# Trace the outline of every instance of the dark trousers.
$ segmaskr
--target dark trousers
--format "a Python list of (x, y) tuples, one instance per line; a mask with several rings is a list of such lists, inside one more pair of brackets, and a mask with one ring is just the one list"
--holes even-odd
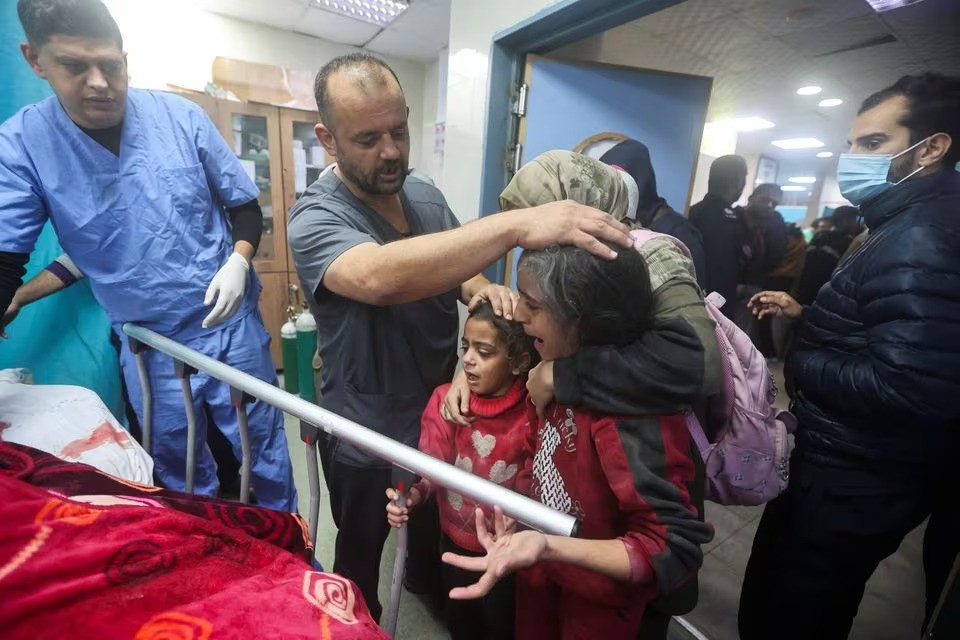
[[(333, 571), (355, 582), (360, 590), (374, 619), (379, 621), (382, 610), (378, 597), (378, 590), (382, 550), (389, 532), (385, 508), (387, 500), (384, 492), (392, 483), (391, 468), (368, 468), (346, 464), (331, 458), (331, 438), (325, 437), (320, 439), (320, 456), (328, 490), (333, 519), (338, 529), (335, 546), (335, 557)], [(420, 576), (436, 576), (435, 584), (439, 585), (439, 524), (435, 501), (431, 500), (421, 506), (409, 521), (407, 576), (423, 580)]]
[(956, 493), (956, 482), (926, 474), (922, 469), (910, 474), (896, 468), (874, 469), (837, 468), (802, 460), (795, 451), (792, 461), (790, 483), (786, 491), (766, 507), (756, 534), (741, 593), (739, 621), (741, 640), (809, 640), (835, 640), (847, 638), (864, 592), (865, 584), (881, 561), (896, 551), (906, 534), (930, 516), (924, 546), (927, 595), (926, 617), (927, 621), (944, 586), (947, 572), (960, 548), (960, 505)]
[[(484, 598), (475, 600), (453, 600), (448, 598), (445, 609), (446, 626), (453, 640), (511, 640), (514, 636), (515, 614), (515, 577), (511, 575), (499, 581)], [(442, 568), (443, 586), (447, 593), (454, 588), (472, 585), (480, 578), (481, 574), (457, 568), (445, 563)], [(443, 534), (441, 547), (442, 551), (469, 556), (477, 556), (482, 555), (460, 547)]]

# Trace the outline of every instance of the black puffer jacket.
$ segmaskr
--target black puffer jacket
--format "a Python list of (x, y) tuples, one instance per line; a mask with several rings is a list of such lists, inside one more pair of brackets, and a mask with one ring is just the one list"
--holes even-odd
[(868, 240), (830, 279), (807, 310), (786, 369), (796, 391), (793, 408), (798, 419), (797, 453), (805, 458), (829, 464), (897, 463), (897, 467), (921, 468), (943, 458), (944, 453), (955, 453), (960, 437), (960, 174), (950, 169), (924, 178), (910, 179), (867, 202), (861, 209), (871, 233)]

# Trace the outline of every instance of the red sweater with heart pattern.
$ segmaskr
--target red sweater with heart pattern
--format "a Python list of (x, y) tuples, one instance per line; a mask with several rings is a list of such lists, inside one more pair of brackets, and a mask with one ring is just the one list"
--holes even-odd
[[(450, 384), (442, 385), (435, 390), (422, 416), (419, 449), (425, 453), (515, 491), (517, 475), (524, 465), (525, 446), (531, 427), (527, 411), (525, 380), (520, 377), (503, 397), (483, 397), (471, 394), (470, 408), (475, 421), (467, 427), (449, 423), (442, 418), (440, 411)], [(478, 503), (453, 491), (437, 488), (441, 529), (457, 546), (481, 553), (483, 549), (477, 538), (474, 513)], [(424, 480), (417, 485), (421, 490), (432, 491), (429, 481)], [(492, 508), (484, 506), (484, 512), (492, 524)]]

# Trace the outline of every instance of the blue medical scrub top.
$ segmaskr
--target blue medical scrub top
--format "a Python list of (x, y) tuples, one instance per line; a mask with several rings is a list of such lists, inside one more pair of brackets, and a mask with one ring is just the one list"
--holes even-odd
[[(103, 147), (72, 122), (55, 96), (22, 109), (0, 127), (0, 251), (30, 253), (45, 221), (50, 218), (64, 249), (89, 279), (92, 291), (116, 328), (124, 322), (134, 322), (165, 335), (188, 340), (218, 331), (200, 327), (210, 309), (202, 305), (209, 282), (232, 252), (233, 242), (224, 208), (237, 206), (258, 197), (258, 189), (202, 109), (185, 99), (168, 94), (132, 89), (128, 90), (119, 157)], [(240, 320), (256, 307), (261, 287), (251, 268), (242, 306), (226, 325)]]

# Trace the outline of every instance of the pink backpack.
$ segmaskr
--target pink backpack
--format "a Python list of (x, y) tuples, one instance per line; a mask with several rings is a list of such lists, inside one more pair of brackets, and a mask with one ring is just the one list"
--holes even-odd
[[(710, 400), (708, 410), (715, 435), (713, 443), (708, 440), (696, 416), (689, 409), (686, 415), (687, 427), (698, 447), (705, 465), (707, 498), (726, 505), (756, 505), (765, 503), (777, 496), (786, 488), (789, 476), (789, 456), (787, 435), (795, 429), (796, 421), (793, 415), (774, 406), (777, 391), (775, 382), (764, 357), (756, 348), (747, 335), (719, 310), (727, 301), (715, 291), (705, 298), (706, 310), (716, 323), (715, 332), (722, 364), (722, 387), (719, 395)], [(689, 250), (676, 238), (644, 229), (631, 232), (638, 250), (652, 238), (668, 238), (689, 258)]]

